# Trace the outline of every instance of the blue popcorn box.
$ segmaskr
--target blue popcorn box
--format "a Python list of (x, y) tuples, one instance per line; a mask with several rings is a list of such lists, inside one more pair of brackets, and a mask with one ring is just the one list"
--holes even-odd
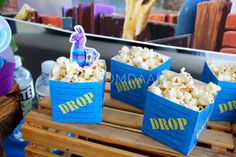
[[(210, 120), (215, 121), (221, 121), (232, 122), (236, 122), (236, 82), (234, 82), (220, 81), (216, 76), (211, 70), (207, 63), (205, 63), (202, 74), (201, 79), (202, 81), (207, 83), (212, 82), (220, 86), (221, 87), (221, 91), (218, 94), (216, 98), (215, 103), (213, 110), (212, 115), (210, 118)], [(216, 63), (222, 63), (222, 61), (216, 61)]]
[(146, 135), (184, 154), (184, 155), (188, 155), (193, 149), (197, 142), (199, 138), (206, 128), (214, 105), (210, 104), (205, 108), (201, 111), (198, 112), (185, 107), (175, 103), (167, 99), (157, 95), (149, 91), (148, 90), (144, 114), (143, 124), (142, 128), (142, 132)]
[(143, 110), (145, 105), (146, 97), (147, 90), (150, 85), (158, 79), (161, 74), (163, 70), (169, 70), (171, 66), (172, 60), (170, 57), (160, 54), (160, 56), (164, 58), (165, 60), (166, 61), (154, 69), (152, 70), (147, 70), (140, 68), (135, 67), (118, 61), (116, 60), (116, 56), (111, 59), (111, 97), (120, 100), (136, 107)]
[(72, 29), (74, 28), (75, 24), (75, 18), (73, 17), (62, 17), (63, 23), (63, 29), (73, 30)]
[(49, 80), (50, 92), (50, 96), (52, 108), (52, 115), (53, 121), (58, 122), (67, 122), (90, 123), (101, 123), (102, 121), (103, 102), (104, 96), (106, 76), (104, 76), (103, 80), (98, 82), (64, 82), (53, 80)]

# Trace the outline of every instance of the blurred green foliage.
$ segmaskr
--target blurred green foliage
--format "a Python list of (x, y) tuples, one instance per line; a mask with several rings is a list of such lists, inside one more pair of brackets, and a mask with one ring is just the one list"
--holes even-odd
[(16, 53), (18, 49), (18, 48), (13, 38), (12, 39), (10, 45), (11, 48), (14, 53)]
[(5, 0), (0, 0), (0, 7), (3, 7), (4, 3), (5, 5)]

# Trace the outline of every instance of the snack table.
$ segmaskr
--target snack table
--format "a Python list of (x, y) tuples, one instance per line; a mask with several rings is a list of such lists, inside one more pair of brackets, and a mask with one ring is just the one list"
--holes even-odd
[(3, 96), (0, 97), (0, 157), (4, 157), (4, 151), (2, 146), (2, 142), (5, 137), (6, 137), (11, 133), (21, 120), (23, 116), (22, 117), (22, 112), (20, 108), (19, 97), (19, 88), (17, 84), (15, 82), (13, 86), (13, 87), (9, 93), (7, 95)]
[[(85, 156), (125, 156), (129, 157), (148, 156), (182, 156), (182, 154), (142, 134), (141, 131), (143, 116), (143, 111), (121, 102), (110, 97), (110, 73), (107, 73), (106, 93), (104, 99), (103, 120), (103, 124), (89, 124), (67, 123), (57, 123), (52, 121), (50, 100), (49, 96), (41, 101), (39, 109), (31, 112), (26, 116), (22, 129), (24, 139), (28, 140), (30, 143), (25, 151), (27, 157), (35, 156), (42, 157), (60, 157), (51, 152), (55, 149), (61, 150), (65, 152), (63, 156), (70, 156), (73, 154)], [(235, 156), (235, 126), (229, 123), (219, 122), (210, 122), (208, 128), (200, 138), (198, 144), (190, 154), (190, 156), (202, 157), (205, 156)], [(68, 133), (74, 134), (76, 136), (68, 136)]]

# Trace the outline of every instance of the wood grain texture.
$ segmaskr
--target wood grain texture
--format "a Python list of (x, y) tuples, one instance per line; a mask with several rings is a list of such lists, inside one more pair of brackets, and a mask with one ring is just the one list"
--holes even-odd
[(22, 118), (22, 112), (20, 107), (19, 98), (19, 88), (17, 84), (15, 83), (11, 91), (5, 96), (0, 97), (0, 138), (4, 138), (8, 136), (14, 129), (18, 124)]
[(135, 113), (139, 113), (143, 114), (143, 110), (137, 108), (127, 104), (118, 100), (111, 98), (110, 94), (109, 93), (105, 93), (104, 98), (104, 106), (111, 108), (122, 110), (131, 112)]
[(109, 93), (110, 91), (110, 85), (111, 87), (110, 82), (106, 82), (105, 88), (105, 92)]
[[(42, 113), (34, 112), (30, 112), (26, 119), (27, 123), (33, 123), (35, 124), (53, 128), (67, 132), (73, 133), (84, 137), (88, 137), (90, 139), (94, 139), (108, 143), (131, 148), (148, 152), (151, 152), (155, 154), (160, 154), (176, 156), (181, 156), (179, 153), (146, 136), (139, 133), (137, 133), (104, 125), (92, 124), (76, 124), (62, 123), (58, 123), (52, 122), (51, 117), (50, 115), (46, 115)], [(196, 147), (190, 155), (191, 156), (213, 156), (215, 155), (212, 155), (217, 153), (213, 151), (208, 149), (206, 150), (200, 147)], [(28, 138), (24, 135), (32, 132), (25, 132), (23, 129), (23, 137), (27, 139)], [(201, 149), (205, 150), (207, 152), (201, 152)], [(228, 140), (223, 137), (220, 139), (223, 139)], [(210, 133), (206, 135), (212, 134)]]
[(236, 137), (236, 123), (233, 123), (232, 126), (232, 132)]
[[(129, 128), (136, 129), (140, 130), (142, 126), (142, 122), (143, 116), (142, 114), (134, 113), (131, 112), (118, 109), (119, 110), (106, 107), (104, 108), (103, 117), (103, 121), (107, 123), (113, 124), (112, 128), (113, 127), (118, 128), (121, 126), (124, 130), (124, 127)], [(221, 132), (223, 131), (211, 130), (207, 129), (204, 134), (200, 137), (199, 142), (207, 144), (224, 148), (227, 148), (232, 150), (234, 147), (233, 135), (229, 133)], [(128, 106), (128, 105), (121, 102), (120, 101), (120, 105)], [(44, 104), (49, 104), (49, 102), (46, 102), (44, 99)], [(211, 125), (214, 126), (214, 123), (215, 122), (211, 122)], [(113, 102), (114, 99), (113, 100), (111, 97), (110, 102)], [(85, 134), (87, 135), (82, 135), (87, 137), (89, 135)], [(217, 126), (217, 122), (215, 125), (216, 126)], [(228, 128), (227, 124), (226, 122), (226, 125)], [(110, 103), (108, 102), (107, 102), (105, 103)]]
[(25, 150), (25, 153), (27, 157), (61, 157), (61, 156), (53, 154), (48, 152), (42, 151), (32, 147), (28, 146), (27, 146)]
[(199, 3), (197, 10), (197, 14), (196, 18), (195, 29), (193, 45), (193, 48), (209, 50), (215, 51), (219, 51), (221, 47), (221, 44), (223, 39), (224, 29), (226, 21), (227, 16), (230, 12), (231, 6), (232, 3), (227, 1), (222, 0), (220, 1), (215, 1), (205, 2)]
[(222, 131), (230, 132), (232, 130), (232, 126), (230, 122), (216, 122), (210, 121), (208, 124), (208, 128), (209, 128)]
[(2, 144), (3, 139), (9, 135), (14, 129), (18, 124), (22, 118), (22, 112), (20, 107), (19, 94), (20, 91), (18, 86), (14, 81), (14, 84), (12, 88), (9, 92), (9, 93), (4, 96), (1, 96), (0, 99), (0, 157), (4, 157), (5, 155), (4, 150)]
[(77, 139), (72, 137), (64, 136), (62, 135), (37, 128), (32, 127), (27, 125), (23, 125), (22, 129), (24, 133), (24, 138), (35, 143), (37, 143), (41, 144), (60, 149), (61, 150), (69, 152), (76, 154), (79, 154), (83, 156), (89, 156), (87, 157), (94, 156), (98, 156), (111, 157), (109, 156), (118, 157), (122, 156), (127, 157), (144, 157), (144, 155), (141, 155), (123, 150), (116, 148), (111, 147), (83, 140)]
[[(170, 154), (180, 154), (172, 149), (142, 134), (128, 131), (108, 126), (104, 125), (94, 124), (77, 124), (61, 123), (57, 123), (53, 122), (51, 116), (36, 112), (33, 111), (28, 114), (26, 118), (26, 122), (44, 126), (46, 127), (50, 127), (67, 132), (82, 136), (87, 137), (91, 139), (96, 139), (100, 141), (127, 147), (132, 148), (134, 148), (145, 151), (150, 151), (159, 154), (167, 153)], [(23, 136), (26, 134), (23, 130)]]
[(0, 141), (0, 157), (5, 157), (5, 153), (3, 147), (1, 139)]
[[(149, 137), (142, 134), (141, 132), (143, 117), (143, 111), (120, 101), (111, 98), (109, 93), (105, 93), (104, 101), (103, 118), (102, 124), (89, 124), (67, 123), (57, 123), (52, 121), (50, 99), (48, 96), (40, 102), (40, 109), (31, 112), (25, 117), (26, 122), (23, 128), (23, 137), (31, 142), (53, 148), (64, 150), (70, 154), (76, 154), (86, 156), (143, 156), (143, 154), (150, 156), (183, 156), (180, 153), (168, 147)], [(230, 149), (232, 153), (235, 147), (235, 141), (232, 133), (226, 133), (225, 131), (229, 132), (233, 129), (231, 123), (219, 122), (210, 122), (209, 127), (199, 139), (199, 143), (202, 144), (212, 146), (207, 148), (196, 146), (189, 156), (198, 157), (233, 156), (233, 154), (228, 152)], [(81, 139), (69, 137), (64, 134), (60, 134), (60, 132), (66, 132), (74, 134)], [(108, 72), (106, 77), (110, 78), (110, 74)], [(54, 132), (49, 130), (58, 130)], [(37, 154), (35, 149), (33, 153)]]

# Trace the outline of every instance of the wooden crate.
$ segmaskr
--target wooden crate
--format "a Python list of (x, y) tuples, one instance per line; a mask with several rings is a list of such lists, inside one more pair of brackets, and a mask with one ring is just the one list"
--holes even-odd
[(231, 7), (232, 3), (231, 1), (222, 0), (220, 1), (212, 1), (199, 3), (197, 9), (197, 13), (195, 25), (195, 31), (194, 35), (193, 48), (200, 49), (216, 51), (219, 51), (221, 46), (224, 32), (224, 29), (226, 21), (227, 16), (230, 12)]
[(3, 145), (3, 139), (10, 135), (13, 131), (16, 126), (18, 125), (22, 118), (23, 117), (22, 112), (20, 106), (20, 90), (18, 85), (14, 80), (14, 84), (11, 90), (5, 95), (0, 97), (0, 157), (5, 157), (5, 155)]
[[(108, 72), (107, 76), (108, 76), (104, 103), (103, 120), (103, 124), (89, 124), (67, 123), (57, 123), (52, 121), (50, 101), (48, 97), (41, 101), (40, 105), (40, 109), (32, 111), (26, 116), (25, 121), (26, 121), (22, 128), (23, 134), (23, 138), (29, 141), (30, 145), (25, 150), (27, 157), (60, 157), (60, 155), (51, 154), (53, 149), (65, 150), (64, 157), (73, 154), (92, 157), (93, 156), (104, 156), (111, 157), (121, 156), (130, 157), (153, 156), (183, 156), (182, 154), (142, 134), (141, 131), (143, 116), (143, 111), (114, 99), (111, 98), (109, 93), (110, 89), (110, 75)], [(210, 122), (208, 128), (200, 138), (198, 144), (189, 155), (195, 157), (236, 156), (234, 153), (235, 147), (235, 134), (236, 126), (229, 123), (221, 122)], [(76, 137), (69, 137), (64, 134), (66, 133), (71, 133), (76, 135)]]

